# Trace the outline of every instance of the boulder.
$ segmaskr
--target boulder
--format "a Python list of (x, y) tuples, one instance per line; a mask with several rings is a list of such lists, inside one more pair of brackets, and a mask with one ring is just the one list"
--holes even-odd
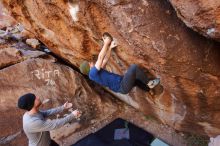
[[(27, 139), (22, 130), (22, 114), (24, 114), (24, 111), (17, 108), (17, 101), (20, 96), (26, 93), (30, 92), (43, 99), (49, 99), (49, 102), (43, 105), (43, 109), (59, 106), (63, 104), (67, 101), (73, 103), (73, 108), (83, 111), (81, 119), (78, 123), (74, 123), (68, 124), (61, 128), (62, 134), (59, 129), (52, 131), (52, 138), (62, 144), (62, 140), (66, 139), (77, 131), (78, 132), (82, 131), (91, 126), (100, 122), (108, 117), (112, 114), (118, 113), (119, 109), (123, 107), (119, 102), (113, 99), (111, 95), (107, 94), (108, 93), (102, 95), (94, 91), (83, 77), (83, 76), (78, 73), (67, 66), (56, 63), (52, 60), (45, 59), (39, 58), (32, 58), (16, 64), (12, 66), (0, 70), (0, 109), (2, 114), (0, 114), (1, 123), (0, 130), (0, 145), (12, 145), (16, 146), (27, 145)], [(63, 117), (65, 113), (69, 113), (67, 110), (64, 114), (60, 114), (59, 117)], [(68, 141), (70, 145), (74, 139)], [(59, 116), (55, 116), (50, 118), (55, 118)]]
[(18, 61), (22, 59), (21, 54), (21, 52), (15, 48), (11, 47), (12, 48), (6, 48), (0, 49), (0, 59), (1, 57), (0, 62), (0, 68), (2, 68), (10, 65), (13, 64), (17, 63)]
[(32, 39), (34, 38), (30, 39), (27, 39), (26, 42), (27, 44), (31, 46), (31, 47), (36, 49), (40, 44), (38, 40), (36, 39)]
[(189, 27), (198, 32), (206, 37), (214, 39), (218, 41), (220, 41), (220, 1), (218, 0), (169, 0), (175, 9), (179, 18)]
[(27, 59), (41, 57), (39, 56), (43, 56), (47, 55), (45, 53), (40, 51), (34, 50), (30, 48), (25, 44), (21, 42), (17, 43), (13, 43), (9, 45), (6, 43), (10, 43), (7, 41), (5, 41), (4, 44), (0, 45), (0, 69), (5, 68), (7, 67), (23, 61)]
[(100, 38), (103, 32), (109, 32), (118, 40), (119, 46), (112, 52), (112, 56), (106, 69), (122, 75), (131, 64), (137, 64), (150, 74), (150, 77), (161, 77), (161, 85), (157, 87), (153, 94), (145, 93), (140, 89), (136, 88), (127, 95), (114, 94), (119, 98), (144, 113), (151, 113), (156, 116), (163, 122), (178, 130), (205, 135), (215, 135), (220, 133), (220, 104), (219, 100), (220, 94), (220, 62), (218, 61), (220, 57), (219, 43), (207, 39), (199, 35), (186, 27), (184, 23), (178, 19), (174, 10), (168, 1), (158, 0), (149, 1), (145, 0), (138, 1), (124, 0), (100, 0), (92, 1), (88, 0), (74, 1), (52, 0), (54, 1), (32, 0), (27, 0), (23, 2), (8, 0), (3, 0), (5, 5), (15, 19), (20, 22), (54, 53), (74, 65), (78, 67), (82, 60), (95, 61), (100, 50), (101, 44)]
[(8, 12), (5, 8), (2, 3), (2, 1), (0, 1), (0, 29), (10, 26), (15, 24), (16, 22), (13, 17), (10, 16)]

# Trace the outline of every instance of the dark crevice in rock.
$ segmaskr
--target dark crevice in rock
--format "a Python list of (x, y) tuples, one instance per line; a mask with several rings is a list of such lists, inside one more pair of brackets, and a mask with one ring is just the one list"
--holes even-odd
[(41, 51), (45, 52), (47, 54), (52, 56), (57, 59), (57, 63), (65, 65), (80, 73), (81, 74), (80, 70), (75, 66), (69, 62), (69, 61), (64, 58), (61, 57), (50, 51), (51, 52), (44, 51), (47, 50), (51, 50), (49, 49), (44, 45), (41, 45), (38, 49)]
[(25, 60), (22, 60), (9, 64), (2, 65), (0, 68), (0, 70), (2, 70), (9, 67), (19, 63)]

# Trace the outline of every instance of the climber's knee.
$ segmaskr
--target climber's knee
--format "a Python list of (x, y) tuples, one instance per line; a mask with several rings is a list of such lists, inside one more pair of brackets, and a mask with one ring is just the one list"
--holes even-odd
[(129, 75), (132, 74), (136, 73), (136, 70), (138, 66), (135, 64), (134, 64), (130, 65), (130, 66), (127, 71), (127, 72)]
[(136, 64), (132, 64), (129, 68), (131, 69), (129, 70), (135, 71), (136, 70), (138, 66)]

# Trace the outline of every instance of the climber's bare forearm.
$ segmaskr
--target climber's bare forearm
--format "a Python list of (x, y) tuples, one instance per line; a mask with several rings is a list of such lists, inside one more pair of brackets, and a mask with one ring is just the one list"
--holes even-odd
[(106, 54), (102, 63), (102, 67), (100, 68), (105, 68), (106, 65), (109, 60), (111, 55), (111, 50), (113, 49), (109, 48)]
[(101, 51), (98, 56), (98, 59), (95, 64), (95, 66), (99, 71), (101, 69), (103, 62), (104, 59), (106, 55), (106, 53), (108, 49), (109, 44), (105, 43), (102, 48)]

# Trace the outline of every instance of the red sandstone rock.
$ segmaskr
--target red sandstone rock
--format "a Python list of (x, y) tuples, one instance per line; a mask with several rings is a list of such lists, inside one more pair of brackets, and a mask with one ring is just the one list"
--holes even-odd
[[(29, 92), (35, 93), (38, 97), (43, 98), (48, 98), (51, 100), (42, 108), (55, 107), (61, 105), (67, 101), (73, 103), (73, 107), (80, 109), (83, 113), (80, 124), (69, 124), (67, 129), (61, 127), (62, 133), (58, 131), (52, 131), (55, 136), (51, 136), (61, 143), (63, 139), (74, 134), (75, 130), (81, 131), (94, 124), (95, 123), (90, 123), (93, 119), (97, 123), (108, 117), (112, 114), (117, 113), (121, 105), (117, 103), (117, 101), (113, 100), (111, 96), (105, 93), (105, 96), (101, 96), (97, 93), (93, 91), (83, 76), (66, 66), (58, 64), (51, 60), (43, 59), (39, 58), (35, 59), (29, 59), (25, 61), (6, 68), (1, 70), (0, 71), (0, 111), (1, 109), (0, 120), (1, 118), (0, 125), (0, 145), (4, 144), (18, 146), (27, 145), (27, 140), (25, 136), (21, 133), (22, 127), (22, 117), (23, 111), (17, 108), (17, 99), (22, 95)], [(10, 136), (15, 135), (15, 140), (12, 138), (10, 141)], [(7, 139), (2, 140), (3, 136)], [(68, 142), (74, 141), (74, 138)], [(64, 116), (61, 113), (60, 117)]]
[(0, 3), (0, 29), (3, 28), (14, 25), (16, 23), (14, 19), (8, 14), (7, 10), (3, 7), (2, 2), (1, 0)]
[[(5, 45), (7, 44), (0, 45), (0, 69), (10, 66), (23, 61), (30, 58), (38, 58), (36, 57), (47, 55), (43, 52), (39, 51), (34, 50), (36, 51), (29, 50), (24, 48), (27, 47), (27, 45), (21, 42), (19, 43), (13, 43), (10, 45)], [(9, 43), (7, 40), (5, 43)]]
[(184, 22), (187, 26), (200, 33), (209, 38), (212, 38), (218, 41), (220, 41), (220, 1), (218, 0), (170, 0), (171, 3), (175, 9), (177, 13), (179, 18), (184, 21)]
[(26, 42), (27, 44), (36, 49), (40, 44), (38, 40), (36, 39), (27, 39)]
[[(177, 17), (175, 12), (167, 1), (158, 0), (148, 1), (144, 0), (140, 1), (112, 1), (104, 0), (89, 1), (84, 0), (70, 4), (68, 1), (56, 0), (50, 2), (41, 0), (29, 0), (21, 3), (10, 0), (3, 0), (8, 9), (16, 20), (20, 22), (30, 31), (37, 36), (38, 39), (49, 47), (51, 51), (68, 61), (74, 65), (79, 66), (82, 60), (94, 60), (100, 51), (100, 42), (101, 34), (106, 31), (111, 33), (119, 41), (119, 47), (113, 51), (111, 59), (107, 68), (112, 71), (122, 74), (127, 69), (129, 65), (135, 63), (148, 70), (154, 75), (161, 78), (161, 83), (164, 89), (161, 94), (158, 88), (155, 97), (138, 89), (134, 89), (129, 95), (117, 96), (129, 104), (146, 114), (150, 112), (157, 116), (163, 122), (179, 130), (202, 134), (216, 135), (220, 133), (220, 105), (219, 101), (220, 93), (220, 52), (219, 50), (220, 44), (206, 39), (193, 32), (184, 25)], [(219, 36), (217, 30), (215, 36)]]
[(2, 68), (6, 66), (10, 66), (9, 65), (17, 63), (18, 61), (22, 59), (21, 54), (21, 52), (15, 48), (2, 48), (4, 49), (0, 49), (0, 59), (1, 57), (0, 62), (0, 68)]

